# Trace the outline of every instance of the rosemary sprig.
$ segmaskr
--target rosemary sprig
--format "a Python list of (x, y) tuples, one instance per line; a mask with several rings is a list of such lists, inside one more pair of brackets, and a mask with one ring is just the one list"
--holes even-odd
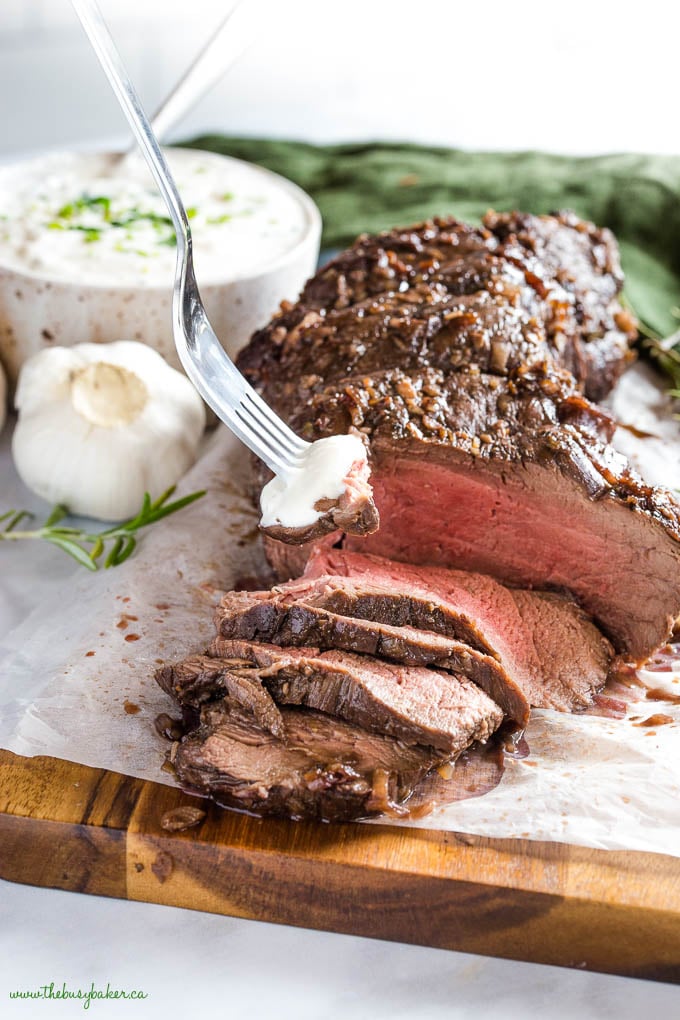
[[(667, 393), (671, 396), (678, 399), (680, 388), (680, 330), (668, 337), (663, 337), (646, 323), (636, 312), (630, 301), (624, 294), (620, 294), (621, 304), (636, 316), (639, 336), (637, 344), (641, 354), (653, 362), (658, 370), (669, 379), (672, 387)], [(680, 309), (671, 309), (673, 315), (680, 313)]]
[(18, 525), (27, 518), (34, 516), (26, 510), (9, 510), (0, 516), (0, 541), (43, 540), (61, 549), (88, 570), (97, 571), (103, 563), (104, 569), (118, 566), (130, 557), (136, 548), (138, 531), (182, 509), (204, 496), (206, 491), (194, 492), (173, 502), (168, 502), (175, 490), (174, 485), (154, 502), (146, 492), (139, 512), (128, 520), (100, 532), (90, 533), (78, 528), (64, 526), (59, 523), (68, 515), (68, 508), (62, 505), (55, 506), (41, 527), (31, 530), (18, 530)]
[(650, 331), (642, 329), (639, 325), (639, 331), (642, 337), (639, 343), (640, 348), (656, 365), (659, 370), (670, 379), (672, 387), (668, 394), (677, 398), (680, 387), (680, 338), (675, 335), (664, 340)]

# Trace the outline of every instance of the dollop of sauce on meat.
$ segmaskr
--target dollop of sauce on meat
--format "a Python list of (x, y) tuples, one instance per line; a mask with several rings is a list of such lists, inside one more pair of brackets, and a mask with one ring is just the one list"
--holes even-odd
[(311, 444), (297, 467), (272, 479), (262, 490), (260, 527), (272, 537), (292, 544), (299, 544), (336, 530), (362, 535), (373, 533), (379, 527), (379, 514), (373, 502), (366, 448), (358, 433), (326, 437)]

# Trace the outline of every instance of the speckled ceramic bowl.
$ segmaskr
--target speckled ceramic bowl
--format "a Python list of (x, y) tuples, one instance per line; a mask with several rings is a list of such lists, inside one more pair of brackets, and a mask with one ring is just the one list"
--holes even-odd
[[(0, 357), (12, 387), (24, 360), (42, 348), (52, 345), (70, 346), (82, 342), (103, 342), (124, 339), (140, 340), (156, 349), (175, 367), (181, 367), (175, 351), (171, 322), (171, 286), (152, 284), (118, 285), (113, 277), (110, 284), (95, 284), (52, 278), (10, 267), (0, 258)], [(307, 278), (313, 273), (318, 257), (321, 229), (321, 217), (315, 204), (302, 190), (287, 180), (264, 169), (210, 153), (210, 158), (224, 161), (226, 178), (230, 163), (247, 166), (255, 179), (262, 175), (293, 198), (303, 212), (305, 228), (301, 238), (282, 254), (243, 276), (230, 275), (219, 281), (198, 282), (211, 323), (231, 357), (246, 343), (253, 331), (266, 323), (283, 299), (295, 299)], [(49, 155), (19, 164), (15, 163), (0, 167), (0, 189), (11, 189), (13, 181), (25, 173), (35, 174), (42, 160), (47, 168), (55, 156)]]

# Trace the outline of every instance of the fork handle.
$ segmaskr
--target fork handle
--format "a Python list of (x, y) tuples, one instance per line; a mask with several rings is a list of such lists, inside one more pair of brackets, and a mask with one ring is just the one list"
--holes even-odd
[(72, 4), (88, 37), (113, 90), (117, 97), (171, 215), (177, 238), (178, 265), (182, 260), (186, 251), (191, 248), (191, 233), (188, 219), (175, 182), (167, 162), (141, 104), (139, 97), (126, 71), (97, 3), (93, 0), (72, 0)]

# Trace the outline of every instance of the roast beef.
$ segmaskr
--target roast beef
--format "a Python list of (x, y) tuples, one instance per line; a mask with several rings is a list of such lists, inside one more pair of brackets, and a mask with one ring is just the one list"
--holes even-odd
[[(570, 711), (586, 708), (606, 680), (612, 658), (613, 648), (574, 600), (554, 594), (510, 589), (486, 575), (432, 567), (419, 567), (338, 549), (318, 550), (309, 563), (303, 583), (314, 593), (314, 601), (338, 612), (398, 627), (405, 625), (468, 641), (498, 660), (532, 706)], [(281, 592), (297, 591), (300, 581), (278, 586)]]
[(403, 805), (419, 781), (442, 760), (432, 748), (406, 745), (393, 738), (365, 731), (325, 714), (306, 709), (286, 707), (281, 709), (285, 740), (260, 727), (251, 713), (227, 697), (202, 709), (200, 726), (184, 737), (175, 750), (174, 767), (181, 784), (211, 796), (222, 805), (261, 815), (341, 821), (385, 813), (397, 814), (407, 812)]
[[(567, 214), (546, 217), (489, 214), (481, 230), (447, 219), (360, 240), (310, 281), (297, 304), (285, 307), (269, 326), (257, 333), (238, 359), (249, 379), (302, 436), (310, 440), (356, 428), (369, 439), (374, 497), (382, 519), (379, 532), (362, 539), (333, 536), (350, 548), (406, 562), (447, 566), (490, 574), (519, 587), (572, 591), (623, 655), (640, 661), (667, 639), (680, 609), (680, 522), (678, 502), (668, 490), (647, 486), (609, 445), (615, 423), (587, 398), (602, 398), (629, 362), (635, 324), (617, 301), (622, 279), (613, 236)], [(294, 557), (268, 543), (281, 577), (297, 576), (311, 549), (304, 546)]]
[[(344, 719), (365, 729), (393, 736), (404, 742), (431, 745), (453, 758), (476, 740), (485, 742), (503, 721), (503, 712), (485, 693), (466, 678), (453, 673), (419, 667), (390, 664), (373, 658), (340, 651), (321, 651), (315, 648), (284, 648), (268, 644), (217, 638), (209, 650), (214, 659), (204, 662), (203, 677), (190, 681), (195, 699), (198, 684), (204, 685), (200, 698), (217, 697), (228, 688), (229, 662), (235, 657), (248, 659), (257, 670), (257, 676), (278, 704), (304, 705)], [(181, 675), (187, 667), (180, 663), (175, 669), (174, 689), (185, 686)], [(224, 679), (215, 673), (212, 662), (225, 671)], [(191, 658), (188, 669), (193, 669), (197, 659)]]
[(239, 357), (240, 366), (290, 416), (301, 402), (330, 382), (397, 367), (405, 371), (429, 366), (446, 372), (474, 364), (478, 370), (504, 375), (520, 367), (535, 367), (547, 361), (571, 371), (592, 399), (604, 397), (631, 358), (630, 346), (635, 336), (635, 323), (617, 300), (623, 281), (614, 235), (564, 212), (550, 217), (488, 214), (482, 229), (448, 218), (358, 239), (350, 249), (329, 263), (306, 285), (297, 304), (287, 305), (268, 327), (256, 333)]
[(201, 655), (193, 655), (176, 664), (166, 665), (156, 672), (156, 681), (182, 708), (199, 709), (208, 702), (227, 697), (232, 704), (237, 704), (251, 715), (259, 728), (278, 737), (283, 737), (284, 733), (281, 715), (275, 703), (248, 659), (216, 659)]
[(324, 649), (340, 649), (373, 656), (408, 665), (428, 665), (465, 675), (483, 689), (520, 728), (525, 728), (529, 717), (529, 703), (516, 679), (508, 675), (504, 665), (494, 657), (447, 636), (405, 625), (396, 626), (354, 617), (351, 613), (342, 616), (323, 607), (323, 601), (343, 592), (341, 578), (329, 578), (308, 585), (307, 590), (254, 592), (233, 592), (224, 596), (216, 612), (217, 629), (223, 637), (271, 642), (285, 647), (311, 645)]

